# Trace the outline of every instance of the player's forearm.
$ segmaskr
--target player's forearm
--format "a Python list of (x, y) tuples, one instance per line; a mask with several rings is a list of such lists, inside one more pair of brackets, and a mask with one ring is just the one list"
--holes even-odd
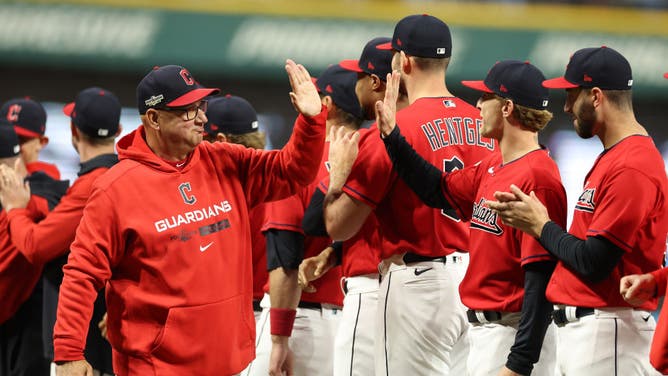
[(270, 298), (272, 308), (283, 308), (296, 309), (300, 299), (301, 293), (298, 283), (298, 270), (286, 270), (283, 268), (277, 268), (269, 272)]
[(554, 222), (550, 221), (543, 228), (539, 240), (542, 246), (549, 252), (583, 277), (593, 282), (599, 282), (607, 278), (614, 269), (623, 255), (624, 251), (605, 238), (593, 237), (588, 237), (585, 241), (569, 234)]
[(359, 231), (371, 210), (371, 209), (364, 204), (353, 199), (345, 193), (335, 193), (330, 189), (325, 197), (324, 204), (324, 219), (327, 231), (330, 237), (336, 241), (344, 241), (350, 239)]
[(401, 134), (397, 125), (390, 134), (383, 138), (386, 150), (393, 164), (394, 169), (402, 180), (412, 189), (425, 204), (431, 207), (447, 209), (451, 207), (445, 197), (441, 188), (441, 184), (443, 173), (419, 155)]
[(546, 331), (551, 319), (552, 304), (545, 298), (545, 291), (555, 265), (553, 262), (539, 262), (530, 264), (525, 267), (525, 276), (524, 295), (520, 321), (514, 342), (507, 360), (506, 367), (513, 371), (523, 375), (530, 374), (534, 364), (538, 361)]

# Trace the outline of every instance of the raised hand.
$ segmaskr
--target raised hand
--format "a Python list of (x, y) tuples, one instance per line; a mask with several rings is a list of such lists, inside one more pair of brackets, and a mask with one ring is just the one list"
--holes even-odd
[(30, 200), (30, 189), (27, 182), (23, 182), (22, 178), (16, 170), (5, 165), (0, 165), (0, 203), (5, 210), (9, 211), (16, 208), (25, 208)]
[(394, 128), (396, 124), (397, 98), (398, 100), (400, 81), (400, 75), (399, 71), (395, 71), (387, 74), (385, 96), (383, 101), (377, 101), (375, 105), (377, 126), (382, 136), (384, 137), (390, 134)]
[(637, 306), (643, 303), (656, 295), (657, 291), (657, 284), (653, 275), (648, 273), (649, 274), (623, 276), (620, 282), (620, 293), (626, 302), (632, 305)]
[(359, 152), (358, 147), (360, 136), (359, 131), (351, 132), (344, 127), (333, 127), (330, 131), (330, 146), (328, 160), (330, 164), (330, 191), (337, 191), (341, 189), (351, 172), (354, 163)]
[(311, 117), (318, 115), (321, 111), (322, 106), (321, 101), (316, 88), (312, 81), (309, 73), (303, 65), (297, 64), (293, 61), (288, 59), (285, 66), (292, 90), (289, 94), (294, 107), (299, 112), (304, 116)]

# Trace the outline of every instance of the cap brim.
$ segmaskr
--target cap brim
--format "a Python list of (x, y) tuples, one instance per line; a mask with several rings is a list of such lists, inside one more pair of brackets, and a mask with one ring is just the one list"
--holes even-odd
[(17, 136), (32, 138), (40, 137), (43, 135), (42, 134), (23, 128), (19, 126), (14, 126), (15, 134), (16, 132)]
[(568, 81), (563, 77), (556, 77), (558, 78), (549, 79), (542, 82), (542, 85), (547, 88), (552, 89), (563, 89), (576, 88), (580, 86), (576, 84), (574, 84)]
[(476, 90), (488, 93), (494, 93), (492, 90), (487, 87), (484, 83), (484, 81), (479, 80), (477, 81), (460, 81), (463, 85)]
[(70, 102), (63, 107), (63, 113), (67, 116), (71, 117), (71, 115), (74, 110), (75, 104), (74, 102)]
[(364, 71), (359, 67), (359, 60), (343, 60), (339, 62), (339, 65), (344, 69), (351, 71), (360, 73)]
[(376, 49), (383, 50), (391, 50), (393, 49), (392, 44), (391, 42), (386, 42), (388, 43), (383, 43), (376, 46)]
[(172, 107), (180, 107), (188, 105), (197, 102), (210, 95), (217, 94), (221, 91), (217, 88), (199, 88), (191, 91), (185, 94), (166, 104), (167, 106)]

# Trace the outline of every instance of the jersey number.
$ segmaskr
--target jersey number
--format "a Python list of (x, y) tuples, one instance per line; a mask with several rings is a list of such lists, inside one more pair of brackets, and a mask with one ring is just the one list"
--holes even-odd
[[(443, 172), (451, 172), (457, 170), (464, 169), (464, 163), (456, 155), (450, 159), (443, 159)], [(455, 209), (448, 209), (446, 210), (441, 210), (441, 214), (450, 219), (457, 222), (460, 222), (460, 218), (457, 215)]]

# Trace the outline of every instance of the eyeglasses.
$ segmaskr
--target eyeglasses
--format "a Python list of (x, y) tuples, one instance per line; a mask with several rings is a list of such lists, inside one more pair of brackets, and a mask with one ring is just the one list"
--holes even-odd
[(208, 101), (202, 100), (198, 105), (185, 108), (167, 108), (169, 107), (161, 108), (157, 108), (160, 110), (172, 112), (182, 112), (183, 114), (184, 120), (188, 120), (187, 121), (195, 119), (197, 116), (199, 111), (206, 112), (208, 107)]

